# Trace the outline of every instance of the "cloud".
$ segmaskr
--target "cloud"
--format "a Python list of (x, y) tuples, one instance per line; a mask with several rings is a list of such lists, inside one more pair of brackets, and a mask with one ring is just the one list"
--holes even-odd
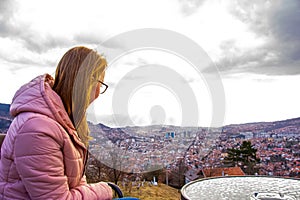
[(15, 12), (17, 9), (17, 5), (15, 1), (16, 0), (1, 0), (0, 3), (0, 37), (9, 37), (20, 34), (20, 33), (22, 29), (20, 29), (18, 23), (16, 23), (15, 18)]
[(0, 53), (0, 58), (4, 64), (5, 62), (12, 63), (16, 70), (18, 69), (17, 65), (30, 66), (50, 66), (54, 64), (56, 60), (50, 60), (46, 57), (42, 57), (50, 50), (55, 48), (59, 48), (68, 46), (72, 44), (72, 40), (65, 37), (61, 37), (49, 34), (44, 34), (38, 31), (33, 29), (30, 23), (23, 21), (21, 16), (19, 16), (18, 11), (19, 7), (19, 3), (13, 0), (0, 0), (0, 39), (2, 43), (3, 47)]
[[(292, 44), (287, 43), (279, 45), (275, 43), (271, 43), (255, 48), (247, 49), (237, 48), (234, 43), (232, 47), (236, 51), (231, 52), (223, 48), (223, 54), (222, 58), (217, 61), (216, 64), (218, 68), (221, 72), (225, 74), (249, 72), (251, 73), (271, 75), (293, 75), (300, 74), (300, 67), (299, 69), (300, 60), (298, 57), (294, 56), (295, 52), (294, 50), (298, 51), (298, 48), (294, 49), (291, 49)], [(283, 49), (287, 47), (287, 50)]]
[[(227, 4), (227, 8), (230, 13), (248, 27), (248, 31), (252, 33), (256, 39), (264, 41), (260, 44), (252, 47), (241, 46), (238, 40), (233, 38), (220, 43), (219, 47), (221, 56), (215, 61), (221, 72), (227, 73), (244, 72), (248, 72), (268, 74), (300, 74), (298, 68), (300, 60), (300, 2), (293, 0), (277, 1), (263, 0), (254, 0), (250, 1), (242, 0), (232, 0)], [(20, 2), (16, 3), (16, 0), (1, 0), (0, 5), (0, 37), (10, 39), (16, 41), (25, 48), (21, 52), (27, 51), (38, 55), (42, 55), (53, 49), (65, 49), (75, 45), (81, 44), (96, 45), (99, 52), (104, 52), (109, 62), (122, 52), (123, 41), (117, 41), (105, 42), (104, 34), (94, 26), (83, 31), (85, 26), (78, 21), (78, 29), (73, 27), (76, 31), (69, 34), (64, 33), (62, 28), (64, 24), (59, 22), (48, 25), (55, 30), (49, 31), (39, 30), (39, 23), (32, 19), (23, 20), (19, 12), (15, 12), (19, 9)], [(178, 1), (179, 9), (183, 15), (196, 17), (195, 13), (200, 12), (200, 8), (208, 4), (207, 0), (188, 0)], [(9, 62), (29, 64), (39, 62), (34, 60), (31, 63), (32, 57), (27, 57), (28, 54), (19, 57), (10, 58), (0, 53), (0, 58)], [(54, 64), (54, 61), (47, 61), (47, 64)], [(216, 0), (212, 4), (217, 3), (221, 3)], [(188, 17), (183, 19), (189, 21)], [(209, 18), (204, 20), (210, 21)], [(37, 23), (36, 27), (33, 23)], [(225, 4), (219, 4), (224, 6)]]
[[(66, 34), (59, 30), (55, 30), (48, 32), (37, 26), (33, 26), (34, 22), (38, 21), (33, 18), (28, 21), (28, 19), (22, 15), (22, 10), (24, 13), (24, 8), (22, 8), (20, 2), (16, 2), (15, 0), (0, 0), (0, 38), (7, 38), (17, 42), (23, 46), (25, 51), (33, 52), (37, 54), (41, 54), (46, 52), (52, 49), (59, 48), (67, 48), (79, 44), (94, 44), (96, 45), (102, 42), (102, 37), (96, 34), (92, 31), (88, 32), (83, 32), (79, 30), (80, 33)], [(61, 22), (57, 22), (58, 25), (52, 27), (59, 28)], [(23, 60), (29, 59), (31, 58), (23, 58)]]
[(260, 39), (264, 41), (263, 43), (252, 48), (241, 48), (236, 40), (228, 40), (220, 44), (220, 48), (224, 55), (217, 61), (217, 65), (221, 71), (228, 74), (238, 72), (248, 72), (271, 75), (291, 75), (300, 74), (300, 70), (299, 66), (300, 60), (300, 6), (300, 2), (291, 0), (281, 1), (276, 2), (256, 0), (250, 1), (244, 1), (236, 0), (228, 7), (229, 11), (237, 18), (248, 26), (249, 30), (253, 32), (258, 40)]
[(45, 52), (51, 49), (58, 48), (63, 48), (71, 46), (71, 45), (75, 43), (73, 41), (66, 37), (62, 37), (49, 34), (44, 35), (39, 33), (38, 32), (33, 30), (32, 31), (28, 30), (30, 31), (23, 33), (19, 35), (19, 39), (21, 40), (24, 45), (24, 47), (33, 52), (39, 53), (40, 54)]
[(75, 34), (74, 36), (74, 40), (78, 43), (95, 44), (101, 44), (103, 41), (103, 39), (101, 35), (97, 34), (94, 32), (84, 32), (86, 33)]
[[(19, 38), (9, 37), (1, 38), (0, 36), (0, 41), (3, 47), (0, 51), (0, 60), (2, 65), (6, 65), (10, 63), (13, 64), (8, 66), (16, 66), (11, 69), (12, 70), (18, 70), (20, 66), (21, 67), (28, 67), (32, 66), (43, 67), (55, 66), (55, 64), (62, 53), (62, 50), (59, 49), (45, 48), (42, 52), (38, 53), (37, 50), (32, 50), (34, 47), (32, 44), (30, 48), (27, 47), (29, 43), (25, 43), (24, 41)], [(32, 40), (34, 39), (29, 39)]]
[(198, 9), (206, 0), (178, 0), (180, 4), (181, 8), (181, 11), (183, 15), (188, 16), (194, 14)]
[(300, 58), (300, 11), (299, 13), (300, 7), (300, 2), (298, 1), (287, 0), (283, 2), (281, 1), (273, 11), (270, 16), (270, 28), (276, 40), (276, 45), (282, 50), (281, 54), (291, 60), (299, 60)]
[(300, 7), (300, 2), (296, 1), (292, 1), (292, 2), (287, 0), (287, 2), (286, 3), (279, 6), (272, 12), (271, 19), (271, 24), (274, 32), (278, 38), (286, 39), (291, 40), (295, 40), (293, 39), (299, 40), (299, 36), (300, 30), (299, 26), (295, 26), (295, 25), (299, 25), (300, 21), (299, 17), (300, 15), (299, 11)]

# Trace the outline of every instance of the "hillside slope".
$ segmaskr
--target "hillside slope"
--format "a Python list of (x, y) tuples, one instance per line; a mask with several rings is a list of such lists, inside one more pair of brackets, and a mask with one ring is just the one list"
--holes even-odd
[(12, 118), (9, 113), (9, 111), (10, 105), (8, 104), (1, 104), (0, 102), (0, 133), (6, 133), (10, 124), (12, 120)]
[(144, 187), (140, 187), (140, 189), (137, 189), (137, 187), (132, 187), (131, 192), (129, 192), (129, 188), (125, 188), (121, 186), (119, 187), (121, 188), (124, 195), (124, 196), (128, 196), (140, 198), (142, 200), (179, 200), (180, 198), (180, 191), (167, 185), (160, 183), (159, 182), (158, 186), (149, 185), (145, 184)]

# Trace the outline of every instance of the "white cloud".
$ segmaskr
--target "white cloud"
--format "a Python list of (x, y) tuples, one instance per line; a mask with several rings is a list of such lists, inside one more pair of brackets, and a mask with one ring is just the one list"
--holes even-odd
[[(216, 0), (204, 1), (187, 0), (183, 1), (163, 0), (146, 1), (132, 0), (127, 1), (111, 0), (97, 1), (93, 0), (81, 1), (68, 0), (64, 1), (55, 0), (49, 1), (30, 0), (22, 1), (9, 1), (5, 0), (0, 3), (4, 11), (0, 15), (0, 41), (2, 46), (0, 50), (0, 68), (1, 102), (9, 103), (14, 92), (18, 87), (38, 74), (54, 72), (56, 64), (67, 49), (75, 45), (85, 45), (92, 48), (98, 47), (97, 51), (105, 54), (110, 62), (111, 52), (116, 51), (122, 46), (122, 42), (103, 47), (100, 43), (117, 34), (139, 28), (161, 28), (176, 31), (193, 40), (200, 45), (217, 64), (222, 74), (227, 100), (227, 123), (249, 121), (281, 119), (297, 116), (297, 103), (299, 98), (293, 91), (295, 86), (299, 84), (298, 76), (284, 76), (288, 74), (299, 74), (299, 32), (296, 9), (298, 4), (289, 0), (287, 4), (270, 4), (268, 0), (242, 1), (230, 1)], [(207, 124), (212, 117), (209, 92), (203, 80), (185, 64), (170, 55), (147, 52), (127, 55), (117, 63), (111, 65), (107, 72), (106, 80), (111, 86), (109, 91), (99, 98), (100, 106), (96, 105), (102, 117), (112, 115), (111, 104), (112, 93), (124, 75), (143, 63), (158, 64), (169, 66), (182, 76), (196, 96), (203, 124)], [(152, 102), (147, 102), (147, 106), (139, 116), (137, 110), (142, 110), (142, 105), (136, 105), (136, 111), (134, 105), (141, 100), (135, 96), (131, 106), (133, 119), (142, 122), (146, 120), (141, 117), (143, 113), (151, 111)], [(274, 79), (272, 82), (246, 78), (251, 74), (258, 74), (252, 76), (264, 79), (259, 74), (266, 74)], [(169, 115), (171, 109), (162, 102), (162, 107), (166, 107), (166, 118), (175, 123), (181, 121), (180, 117), (172, 119)], [(125, 117), (120, 115), (120, 119), (127, 123)], [(274, 76), (282, 73), (282, 77)], [(279, 110), (274, 114), (273, 109)], [(171, 115), (176, 115), (178, 110)], [(255, 113), (256, 107), (259, 112)]]
[(273, 121), (299, 117), (300, 107), (296, 105), (300, 100), (300, 96), (297, 90), (299, 83), (300, 76), (274, 76), (272, 77), (264, 75), (257, 75), (241, 74), (229, 79), (224, 77), (223, 81), (226, 95), (227, 108), (225, 124), (234, 123), (265, 121)]

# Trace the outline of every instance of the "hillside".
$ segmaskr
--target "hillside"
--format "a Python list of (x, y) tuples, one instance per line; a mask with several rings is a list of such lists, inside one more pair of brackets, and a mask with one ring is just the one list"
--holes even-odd
[(7, 132), (9, 126), (12, 120), (12, 118), (9, 113), (9, 111), (10, 105), (8, 104), (0, 104), (0, 133), (4, 133)]
[(159, 185), (157, 186), (153, 186), (145, 185), (144, 187), (140, 187), (140, 189), (137, 189), (137, 187), (132, 187), (131, 191), (130, 193), (128, 187), (127, 189), (121, 186), (119, 187), (121, 188), (124, 195), (124, 196), (128, 196), (135, 197), (139, 198), (143, 200), (179, 200), (180, 198), (180, 191), (167, 185), (159, 183)]
[(9, 112), (10, 105), (8, 104), (1, 104), (0, 102), (0, 116), (5, 117), (10, 117)]
[[(279, 121), (269, 122), (257, 122), (241, 124), (237, 124), (227, 125), (222, 127), (222, 132), (225, 133), (231, 134), (243, 132), (272, 132), (276, 133), (281, 132), (289, 132), (300, 133), (300, 118), (294, 118), (292, 119), (288, 119)], [(133, 127), (111, 128), (100, 123), (96, 125), (89, 123), (91, 131), (96, 130), (101, 130), (105, 132), (112, 132), (118, 135), (119, 134), (125, 135), (124, 130), (137, 133), (141, 130), (146, 130), (151, 128), (151, 130), (156, 129), (162, 130), (170, 128), (174, 129), (175, 128), (181, 128), (179, 127), (170, 125), (170, 126), (166, 125), (162, 127), (160, 126), (153, 126)], [(5, 132), (11, 122), (12, 118), (9, 113), (9, 109), (10, 105), (8, 104), (0, 104), (0, 132)]]
[(292, 118), (294, 119), (289, 119), (285, 120), (270, 122), (260, 122), (241, 124), (235, 124), (229, 125), (222, 127), (222, 132), (225, 133), (231, 134), (243, 132), (254, 132), (252, 133), (263, 132), (281, 133), (283, 132), (288, 133), (286, 132), (300, 133), (300, 118)]

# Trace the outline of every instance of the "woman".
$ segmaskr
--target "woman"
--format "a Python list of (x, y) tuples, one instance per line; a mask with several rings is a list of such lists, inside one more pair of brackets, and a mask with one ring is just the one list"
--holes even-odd
[(87, 157), (87, 148), (89, 137), (89, 132), (86, 117), (86, 110), (90, 103), (94, 101), (98, 96), (106, 90), (107, 86), (103, 82), (105, 70), (107, 64), (105, 59), (96, 52), (85, 47), (75, 47), (66, 52), (59, 63), (56, 70), (55, 80), (48, 74), (42, 75), (34, 79), (20, 88), (16, 93), (11, 104), (10, 111), (14, 119), (8, 131), (1, 150), (0, 173), (0, 199), (85, 199), (89, 200), (96, 199), (112, 199), (112, 189), (105, 183), (101, 182), (94, 184), (87, 184), (84, 173)]

